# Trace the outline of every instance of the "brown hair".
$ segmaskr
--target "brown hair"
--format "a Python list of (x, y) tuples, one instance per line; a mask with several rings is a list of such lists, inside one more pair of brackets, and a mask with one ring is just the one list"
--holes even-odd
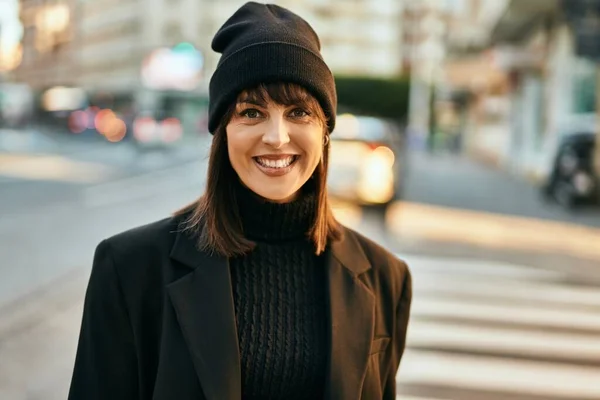
[[(237, 202), (235, 187), (238, 177), (229, 160), (226, 138), (226, 128), (235, 110), (235, 102), (232, 103), (215, 132), (210, 151), (206, 190), (204, 194), (197, 200), (176, 212), (176, 216), (190, 214), (182, 224), (183, 229), (195, 233), (198, 237), (201, 250), (229, 257), (245, 254), (254, 248), (255, 243), (244, 237)], [(334, 217), (329, 203), (326, 186), (329, 152), (329, 140), (323, 150), (323, 155), (311, 178), (314, 183), (316, 194), (316, 217), (311, 229), (307, 233), (309, 239), (315, 244), (316, 254), (322, 254), (330, 240), (339, 240), (341, 236), (340, 226)], [(263, 84), (243, 92), (244, 96), (254, 100), (265, 101), (269, 99), (282, 106), (298, 105), (304, 107), (322, 123), (324, 135), (328, 134), (326, 117), (318, 101), (301, 86), (290, 83)]]

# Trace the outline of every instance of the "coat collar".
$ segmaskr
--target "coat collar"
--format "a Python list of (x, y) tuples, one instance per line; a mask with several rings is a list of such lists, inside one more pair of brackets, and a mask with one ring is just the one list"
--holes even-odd
[(184, 232), (178, 232), (170, 257), (193, 270), (166, 287), (172, 302), (203, 391), (207, 400), (239, 400), (241, 391), (240, 357), (239, 353), (234, 304), (231, 287), (231, 279), (227, 259), (223, 257), (198, 250), (192, 237)]
[[(190, 272), (179, 279), (169, 284), (167, 288), (205, 396), (209, 400), (241, 400), (241, 373), (237, 331), (229, 265), (226, 258), (198, 250), (195, 240), (186, 232), (178, 232), (171, 254), (172, 259), (190, 268)], [(330, 359), (326, 398), (359, 399), (361, 387), (366, 371), (374, 329), (375, 307), (374, 295), (357, 277), (371, 268), (370, 263), (356, 237), (351, 231), (344, 229), (342, 239), (333, 243), (326, 253), (327, 260), (330, 315)]]

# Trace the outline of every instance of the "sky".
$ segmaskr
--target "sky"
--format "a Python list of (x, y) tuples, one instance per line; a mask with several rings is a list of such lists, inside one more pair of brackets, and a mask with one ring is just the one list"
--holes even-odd
[(0, 0), (0, 27), (1, 32), (0, 43), (5, 46), (10, 46), (19, 42), (22, 29), (18, 17), (18, 0)]

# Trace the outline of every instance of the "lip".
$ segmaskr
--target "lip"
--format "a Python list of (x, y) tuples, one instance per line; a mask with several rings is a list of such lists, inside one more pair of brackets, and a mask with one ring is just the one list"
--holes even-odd
[(278, 160), (287, 158), (293, 156), (300, 156), (297, 154), (293, 154), (289, 153), (291, 154), (266, 154), (258, 155), (253, 157), (254, 159), (259, 158), (263, 158), (271, 160)]
[[(285, 175), (292, 171), (300, 157), (294, 154), (282, 154), (278, 155), (263, 155), (252, 157), (253, 162), (258, 169), (266, 175), (272, 177), (276, 177)], [(277, 160), (287, 158), (291, 156), (295, 156), (295, 160), (287, 167), (283, 168), (273, 168), (264, 166), (257, 161), (257, 158), (263, 158), (271, 160)]]

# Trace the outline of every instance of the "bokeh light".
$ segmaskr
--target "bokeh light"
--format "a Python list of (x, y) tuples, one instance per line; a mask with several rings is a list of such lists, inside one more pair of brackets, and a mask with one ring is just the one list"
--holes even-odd
[(151, 140), (155, 133), (157, 128), (157, 123), (153, 118), (149, 117), (139, 117), (134, 122), (133, 129), (133, 133), (136, 139), (141, 142), (147, 142)]
[(124, 121), (118, 118), (113, 118), (106, 124), (104, 134), (105, 138), (110, 142), (118, 142), (124, 139), (128, 130)]
[(182, 135), (182, 127), (180, 121), (176, 118), (167, 118), (162, 122), (161, 127), (162, 140), (169, 143), (174, 142), (180, 139)]
[(81, 133), (87, 129), (89, 125), (90, 121), (89, 115), (86, 111), (78, 110), (71, 113), (68, 120), (68, 124), (69, 130), (73, 133), (77, 134)]
[(95, 117), (95, 126), (98, 132), (104, 136), (109, 142), (120, 142), (126, 135), (127, 131), (127, 127), (124, 121), (118, 117), (111, 109), (103, 109), (98, 112)]

